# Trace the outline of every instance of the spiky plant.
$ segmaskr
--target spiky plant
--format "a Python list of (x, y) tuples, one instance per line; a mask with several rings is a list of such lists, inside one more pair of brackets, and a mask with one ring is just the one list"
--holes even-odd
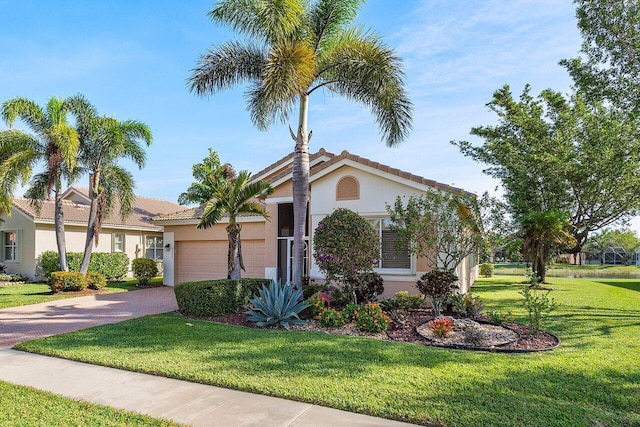
[(293, 324), (303, 324), (307, 321), (299, 318), (299, 313), (310, 305), (302, 301), (302, 291), (295, 289), (289, 284), (283, 285), (278, 282), (272, 281), (268, 288), (263, 285), (258, 296), (250, 300), (254, 308), (246, 312), (249, 317), (249, 321), (256, 322), (258, 326), (263, 327), (275, 325), (277, 324), (287, 329)]

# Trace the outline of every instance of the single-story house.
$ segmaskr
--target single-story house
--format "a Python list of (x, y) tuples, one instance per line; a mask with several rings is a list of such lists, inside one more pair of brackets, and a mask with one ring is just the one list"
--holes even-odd
[[(408, 250), (397, 252), (393, 244), (397, 236), (388, 226), (386, 203), (393, 203), (397, 196), (417, 195), (428, 189), (460, 192), (461, 190), (356, 156), (346, 151), (336, 155), (322, 149), (310, 156), (310, 183), (307, 236), (307, 255), (305, 259), (305, 274), (313, 279), (324, 280), (311, 255), (313, 234), (320, 220), (338, 208), (349, 208), (370, 220), (381, 239), (381, 257), (376, 269), (385, 281), (385, 296), (391, 296), (400, 289), (416, 292), (415, 282), (428, 268), (425, 260), (410, 254)], [(292, 267), (293, 224), (292, 169), (293, 153), (253, 175), (253, 179), (264, 179), (274, 187), (275, 192), (264, 200), (269, 219), (254, 215), (243, 216), (238, 219), (242, 226), (242, 249), (246, 268), (245, 277), (261, 277), (275, 279), (285, 283), (291, 281)], [(154, 218), (152, 223), (164, 227), (164, 241), (167, 250), (164, 255), (164, 284), (169, 285), (181, 282), (225, 278), (227, 274), (227, 251), (228, 245), (225, 220), (206, 230), (195, 229), (202, 211), (201, 206)], [(466, 257), (457, 270), (464, 291), (468, 290), (477, 276), (478, 256)]]
[[(14, 198), (11, 216), (2, 215), (0, 225), (2, 250), (0, 262), (5, 265), (9, 273), (20, 273), (32, 279), (39, 278), (39, 257), (42, 252), (51, 250), (57, 252), (54, 224), (54, 201), (43, 201), (39, 211), (35, 209), (29, 199)], [(140, 257), (145, 257), (161, 260), (164, 253), (162, 227), (152, 223), (151, 218), (156, 215), (170, 213), (183, 208), (180, 204), (167, 201), (136, 196), (132, 214), (123, 222), (120, 217), (120, 211), (116, 205), (110, 216), (104, 220), (94, 252), (125, 252), (131, 260)], [(88, 188), (70, 187), (63, 194), (63, 207), (65, 222), (65, 234), (67, 252), (83, 252), (90, 206)]]

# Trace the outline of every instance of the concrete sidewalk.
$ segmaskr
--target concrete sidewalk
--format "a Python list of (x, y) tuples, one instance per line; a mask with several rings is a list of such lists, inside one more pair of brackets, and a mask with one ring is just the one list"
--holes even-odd
[(83, 400), (194, 426), (242, 427), (246, 426), (279, 427), (366, 426), (370, 427), (387, 426), (392, 427), (409, 426), (409, 424), (337, 410), (309, 404), (161, 377), (125, 371), (7, 349), (0, 349), (0, 380), (52, 392), (78, 400)]

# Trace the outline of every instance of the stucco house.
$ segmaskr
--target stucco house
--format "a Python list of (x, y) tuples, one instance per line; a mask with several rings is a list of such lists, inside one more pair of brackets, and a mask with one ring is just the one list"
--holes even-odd
[[(39, 257), (42, 252), (50, 250), (57, 251), (54, 227), (54, 201), (43, 201), (38, 213), (32, 205), (29, 199), (14, 198), (11, 216), (1, 215), (0, 232), (2, 244), (1, 263), (5, 265), (9, 273), (20, 273), (32, 279), (39, 278)], [(125, 252), (131, 260), (138, 257), (146, 257), (161, 260), (164, 253), (162, 227), (152, 223), (151, 218), (156, 215), (169, 213), (184, 208), (178, 204), (168, 201), (136, 196), (133, 212), (123, 223), (117, 206), (103, 224), (94, 252)], [(83, 252), (90, 204), (88, 189), (70, 186), (63, 194), (64, 201), (65, 235), (67, 252)]]
[[(381, 239), (381, 258), (376, 269), (385, 281), (385, 296), (390, 296), (401, 289), (416, 293), (415, 282), (428, 268), (425, 260), (412, 255), (406, 250), (397, 252), (393, 246), (398, 236), (388, 228), (388, 216), (385, 203), (391, 203), (399, 196), (417, 195), (428, 189), (460, 192), (461, 190), (356, 156), (344, 150), (339, 156), (321, 149), (310, 156), (310, 190), (307, 227), (307, 255), (305, 259), (305, 274), (314, 279), (324, 280), (311, 255), (313, 233), (320, 220), (338, 208), (349, 208), (370, 220)], [(250, 215), (239, 218), (242, 227), (242, 248), (246, 270), (244, 277), (261, 277), (277, 279), (284, 283), (291, 280), (291, 271), (293, 236), (292, 173), (293, 153), (253, 175), (253, 179), (266, 179), (274, 188), (275, 192), (264, 200), (269, 219)], [(201, 206), (154, 218), (152, 223), (164, 227), (164, 283), (168, 285), (183, 282), (227, 277), (227, 237), (225, 220), (206, 230), (195, 229), (202, 211)], [(469, 256), (461, 263), (457, 272), (465, 292), (477, 277), (477, 256)]]

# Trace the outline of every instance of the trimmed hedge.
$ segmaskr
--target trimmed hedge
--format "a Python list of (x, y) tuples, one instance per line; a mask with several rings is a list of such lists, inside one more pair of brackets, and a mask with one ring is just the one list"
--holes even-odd
[(158, 275), (158, 270), (156, 261), (152, 259), (146, 258), (138, 258), (133, 260), (132, 265), (132, 271), (134, 278), (138, 280), (138, 285), (147, 285), (151, 279)]
[(54, 293), (61, 291), (83, 291), (87, 286), (87, 279), (85, 275), (78, 272), (71, 272), (60, 271), (51, 273), (51, 279), (49, 284), (50, 290)]
[(87, 286), (89, 289), (100, 290), (106, 286), (107, 282), (105, 276), (99, 273), (88, 272), (86, 276)]
[[(109, 281), (115, 281), (120, 280), (126, 276), (129, 268), (129, 257), (124, 253), (115, 253), (93, 252), (89, 264), (89, 272), (94, 272), (102, 274)], [(60, 270), (59, 254), (55, 251), (46, 251), (41, 254), (40, 260), (41, 274), (42, 278), (49, 281), (52, 273)], [(67, 260), (70, 271), (79, 271), (82, 260), (83, 254), (79, 252), (67, 252)]]
[(201, 317), (216, 316), (235, 313), (241, 310), (253, 296), (257, 295), (263, 285), (267, 286), (271, 283), (271, 279), (242, 279), (238, 280), (223, 279), (206, 281), (178, 283), (174, 287), (174, 291), (180, 312), (184, 314)]

